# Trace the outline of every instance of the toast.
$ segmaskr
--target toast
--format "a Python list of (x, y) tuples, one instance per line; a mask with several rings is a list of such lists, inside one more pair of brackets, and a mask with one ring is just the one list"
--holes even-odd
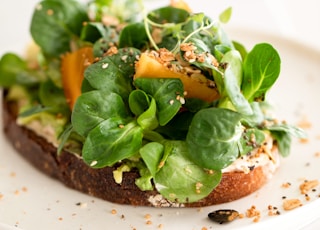
[[(4, 132), (6, 136), (20, 155), (30, 162), (36, 168), (49, 176), (61, 181), (66, 186), (92, 196), (97, 197), (110, 202), (138, 206), (171, 207), (201, 207), (233, 201), (246, 196), (260, 189), (270, 178), (279, 164), (278, 160), (273, 162), (271, 158), (269, 163), (254, 168), (248, 171), (238, 171), (224, 172), (220, 183), (212, 192), (209, 196), (196, 202), (182, 204), (169, 201), (160, 195), (156, 190), (150, 191), (141, 191), (135, 184), (135, 179), (139, 177), (138, 171), (124, 172), (122, 184), (117, 184), (114, 179), (113, 172), (117, 166), (98, 169), (94, 169), (85, 164), (82, 159), (75, 155), (64, 150), (57, 156), (57, 148), (55, 147), (45, 139), (26, 127), (17, 124), (17, 103), (6, 100), (4, 95), (3, 104), (3, 116)], [(277, 149), (274, 145), (271, 150), (273, 156), (278, 156)]]

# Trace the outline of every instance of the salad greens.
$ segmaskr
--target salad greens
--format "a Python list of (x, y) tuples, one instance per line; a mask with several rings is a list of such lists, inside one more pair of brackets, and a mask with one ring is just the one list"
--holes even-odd
[[(276, 81), (280, 73), (281, 62), (279, 54), (272, 45), (265, 43), (256, 44), (249, 52), (241, 43), (230, 40), (222, 28), (222, 23), (226, 23), (231, 17), (232, 8), (228, 8), (215, 21), (202, 13), (192, 13), (184, 9), (168, 6), (153, 10), (138, 19), (136, 12), (141, 11), (141, 5), (132, 0), (115, 1), (109, 0), (94, 0), (85, 6), (74, 0), (44, 0), (36, 6), (30, 28), (32, 37), (41, 50), (38, 55), (38, 67), (28, 67), (28, 61), (11, 52), (2, 56), (0, 63), (0, 85), (9, 91), (10, 99), (25, 100), (21, 115), (38, 117), (47, 114), (63, 116), (65, 120), (56, 130), (60, 138), (59, 154), (67, 141), (77, 141), (81, 147), (80, 155), (90, 167), (97, 168), (112, 166), (118, 167), (118, 174), (136, 167), (142, 176), (136, 180), (136, 185), (143, 190), (157, 189), (168, 200), (182, 202), (194, 202), (207, 196), (220, 182), (223, 170), (241, 156), (247, 154), (264, 143), (268, 133), (276, 140), (282, 157), (289, 155), (292, 136), (303, 138), (305, 133), (298, 128), (284, 123), (279, 123), (265, 114), (267, 93)], [(208, 87), (215, 88), (220, 96), (211, 101), (188, 97), (183, 81), (179, 78), (168, 77), (161, 74), (157, 77), (135, 76), (137, 64), (142, 53), (147, 53), (152, 50), (160, 55), (162, 49), (172, 54), (169, 66), (178, 66), (181, 70), (187, 66), (215, 84)], [(87, 46), (91, 47), (95, 61), (86, 67), (80, 95), (73, 108), (69, 108), (65, 92), (71, 89), (63, 85), (63, 75), (59, 69), (65, 53), (75, 51)], [(196, 58), (188, 59), (189, 51), (181, 49), (183, 44), (191, 45)], [(133, 6), (131, 15), (127, 9), (121, 13), (128, 5)], [(256, 143), (251, 143), (252, 135)]]

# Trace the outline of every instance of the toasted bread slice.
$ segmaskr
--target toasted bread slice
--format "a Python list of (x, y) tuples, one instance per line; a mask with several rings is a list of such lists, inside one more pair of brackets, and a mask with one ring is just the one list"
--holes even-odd
[[(124, 172), (122, 184), (117, 184), (114, 179), (113, 172), (117, 167), (108, 167), (100, 169), (94, 169), (84, 163), (81, 158), (76, 155), (63, 150), (61, 154), (57, 156), (57, 149), (45, 139), (26, 127), (18, 125), (16, 121), (17, 117), (17, 104), (3, 99), (3, 116), (4, 132), (7, 138), (12, 144), (19, 154), (30, 162), (35, 167), (49, 176), (57, 179), (67, 186), (71, 188), (104, 200), (115, 203), (139, 206), (172, 207), (201, 207), (233, 201), (253, 193), (264, 185), (272, 175), (279, 163), (273, 161), (279, 157), (275, 157), (266, 164), (258, 165), (247, 171), (240, 171), (236, 170), (224, 172), (221, 182), (208, 197), (196, 202), (180, 204), (171, 202), (162, 197), (156, 190), (150, 191), (141, 191), (135, 184), (135, 180), (139, 175), (138, 171)], [(270, 152), (274, 156), (278, 155), (277, 147), (274, 144)]]

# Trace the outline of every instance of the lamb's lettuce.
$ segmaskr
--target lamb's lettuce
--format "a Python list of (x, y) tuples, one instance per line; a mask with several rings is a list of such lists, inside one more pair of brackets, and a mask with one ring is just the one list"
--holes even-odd
[(275, 82), (280, 74), (280, 57), (276, 50), (269, 44), (263, 43), (256, 45), (248, 55), (244, 61), (244, 71), (242, 85), (242, 91), (245, 97), (251, 102), (257, 100), (264, 100), (265, 95)]
[(70, 42), (77, 42), (80, 35), (83, 24), (89, 20), (86, 9), (84, 5), (74, 0), (45, 0), (36, 5), (30, 28), (31, 34), (34, 40), (41, 48), (43, 53), (51, 57), (57, 57), (66, 52), (70, 51)]

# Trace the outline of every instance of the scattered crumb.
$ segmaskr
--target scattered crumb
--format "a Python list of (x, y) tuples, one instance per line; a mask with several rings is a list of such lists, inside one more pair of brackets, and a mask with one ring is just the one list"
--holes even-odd
[(258, 222), (260, 221), (260, 216), (256, 216), (255, 218), (254, 216), (253, 222), (257, 223)]
[(299, 143), (305, 144), (309, 143), (309, 139), (307, 138), (302, 138), (298, 140), (301, 142)]
[(315, 157), (320, 157), (320, 152), (316, 152), (315, 155)]
[(25, 192), (29, 191), (28, 190), (27, 187), (22, 187), (22, 191)]
[(305, 194), (305, 199), (306, 201), (310, 201), (310, 196), (307, 194)]
[(117, 214), (117, 210), (116, 209), (112, 209), (111, 212), (111, 214)]
[(250, 218), (254, 218), (253, 221), (254, 222), (258, 222), (260, 219), (261, 214), (259, 210), (258, 211), (254, 205), (252, 205), (251, 208), (247, 209), (246, 214), (247, 217)]
[(305, 117), (303, 118), (302, 119), (302, 120), (297, 123), (299, 124), (297, 124), (300, 128), (307, 129), (312, 127), (312, 123)]
[(148, 225), (152, 225), (152, 221), (149, 219), (151, 219), (151, 215), (149, 214), (145, 214), (144, 217), (146, 221), (147, 226)]
[(61, 221), (64, 219), (61, 217), (59, 217), (58, 220)]
[(14, 193), (15, 195), (19, 195), (20, 193), (20, 191), (19, 190), (15, 190)]
[(301, 195), (302, 194), (307, 194), (307, 192), (319, 185), (319, 181), (317, 180), (313, 180), (309, 181), (307, 180), (305, 181), (301, 184), (299, 188), (300, 188)]
[(268, 216), (271, 216), (280, 215), (280, 212), (276, 206), (269, 205), (268, 208)]
[(283, 183), (281, 187), (284, 188), (288, 188), (292, 185), (291, 184), (290, 182), (287, 182)]
[(294, 209), (298, 207), (302, 206), (302, 202), (298, 199), (287, 199), (289, 200), (285, 200), (283, 203), (283, 207), (285, 211), (286, 209), (286, 211)]
[(11, 172), (10, 175), (10, 177), (16, 177), (16, 173), (15, 172)]
[(207, 227), (202, 227), (201, 230), (208, 230)]
[(4, 195), (0, 193), (0, 200), (2, 200), (4, 196)]
[(158, 229), (163, 229), (163, 224), (159, 224), (158, 227)]

